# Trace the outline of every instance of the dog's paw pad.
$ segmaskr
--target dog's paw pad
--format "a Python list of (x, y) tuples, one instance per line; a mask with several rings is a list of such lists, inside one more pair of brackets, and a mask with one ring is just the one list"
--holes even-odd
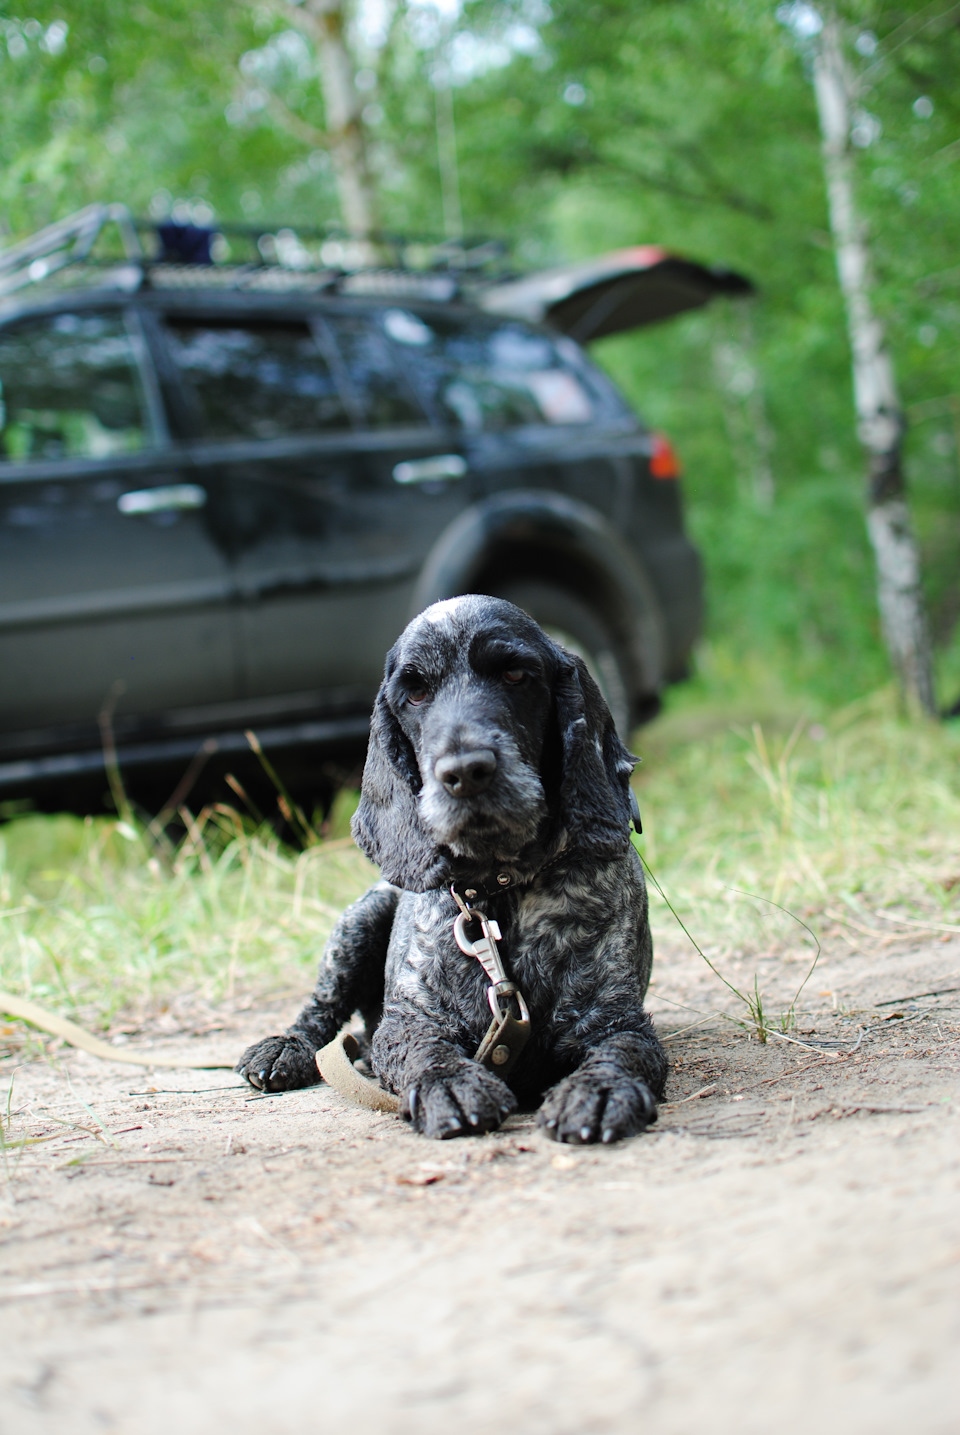
[(315, 1063), (315, 1053), (311, 1043), (305, 1038), (295, 1035), (269, 1037), (254, 1044), (246, 1050), (234, 1069), (259, 1091), (272, 1092), (295, 1089), (317, 1084), (321, 1079)]
[(419, 1084), (408, 1089), (401, 1104), (401, 1115), (411, 1123), (416, 1131), (431, 1138), (443, 1140), (462, 1135), (477, 1135), (496, 1129), (516, 1107), (515, 1097), (503, 1081), (474, 1062), (464, 1060), (463, 1067), (451, 1073), (423, 1078)]
[(650, 1089), (642, 1081), (631, 1079), (615, 1086), (609, 1092), (601, 1121), (601, 1139), (606, 1143), (637, 1134), (656, 1122), (658, 1117), (656, 1101)]
[(614, 1080), (597, 1078), (587, 1073), (573, 1073), (548, 1094), (539, 1115), (539, 1124), (550, 1139), (573, 1144), (609, 1143), (638, 1133), (657, 1120), (656, 1102), (648, 1087), (637, 1079), (625, 1077)]

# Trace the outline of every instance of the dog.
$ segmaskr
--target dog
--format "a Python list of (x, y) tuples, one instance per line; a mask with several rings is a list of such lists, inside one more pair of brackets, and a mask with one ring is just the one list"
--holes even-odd
[[(439, 1139), (493, 1131), (516, 1109), (539, 1107), (539, 1123), (548, 1137), (567, 1143), (611, 1142), (640, 1132), (654, 1121), (666, 1081), (666, 1057), (643, 1003), (653, 958), (643, 866), (630, 840), (632, 758), (616, 732), (608, 707), (582, 659), (553, 642), (526, 613), (502, 599), (471, 594), (435, 604), (412, 621), (387, 656), (383, 682), (375, 702), (353, 837), (384, 878), (343, 913), (326, 946), (313, 996), (286, 1033), (251, 1045), (235, 1067), (254, 1087), (269, 1092), (308, 1086), (320, 1080), (314, 1056), (357, 1011), (371, 1036), (368, 1062), (383, 1086), (399, 1096), (399, 1111), (418, 1133)], [(490, 1021), (489, 977), (455, 939), (455, 922), (465, 906), (498, 924), (510, 984), (501, 989), (512, 1015), (514, 982), (529, 1007), (530, 1037), (507, 1078), (474, 1057)]]

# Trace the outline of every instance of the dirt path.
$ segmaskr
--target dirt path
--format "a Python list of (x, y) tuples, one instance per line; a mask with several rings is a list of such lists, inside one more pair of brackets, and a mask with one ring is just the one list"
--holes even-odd
[[(61, 1052), (54, 1063), (2, 1063), (15, 1078), (10, 1138), (55, 1137), (9, 1150), (0, 1213), (0, 1435), (206, 1435), (370, 1429), (392, 1435), (623, 1432), (902, 1432), (951, 1435), (960, 1427), (960, 992), (916, 996), (960, 985), (960, 940), (863, 938), (862, 950), (838, 941), (818, 967), (796, 1042), (759, 1043), (718, 1019), (671, 1037), (670, 1100), (651, 1133), (612, 1149), (556, 1148), (524, 1117), (490, 1138), (433, 1145), (413, 1136), (393, 1118), (350, 1108), (326, 1088), (259, 1099), (227, 1073), (150, 1073)], [(694, 957), (665, 952), (650, 1003), (665, 1034), (701, 1020), (680, 1006), (719, 1011), (718, 987)], [(159, 1041), (157, 1048), (231, 1060), (247, 1041), (289, 1018), (295, 1002), (281, 1010), (227, 1014), (218, 1033)]]

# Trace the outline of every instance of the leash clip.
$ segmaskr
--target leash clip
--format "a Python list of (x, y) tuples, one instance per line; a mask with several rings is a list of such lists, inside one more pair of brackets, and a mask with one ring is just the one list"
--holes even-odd
[[(528, 1040), (531, 1027), (529, 1010), (522, 994), (513, 981), (508, 978), (498, 946), (502, 936), (499, 924), (481, 912), (469, 906), (452, 886), (451, 892), (460, 910), (454, 922), (454, 936), (460, 951), (479, 961), (490, 982), (487, 994), (493, 1018), (474, 1059), (505, 1077), (515, 1064)], [(482, 932), (480, 940), (474, 941), (465, 934), (469, 922), (478, 922)], [(512, 1014), (510, 998), (515, 1001), (520, 1014), (519, 1019)]]
[[(502, 938), (499, 924), (474, 909), (464, 908), (457, 917), (454, 924), (454, 936), (458, 946), (463, 953), (479, 961), (490, 981), (495, 984), (509, 982), (497, 944)], [(472, 941), (466, 934), (466, 927), (470, 921), (479, 922), (483, 935), (478, 941)]]

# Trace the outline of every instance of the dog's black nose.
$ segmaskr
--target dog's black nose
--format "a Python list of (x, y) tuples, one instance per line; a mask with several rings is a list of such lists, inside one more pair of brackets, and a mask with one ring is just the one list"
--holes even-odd
[(496, 769), (497, 759), (495, 752), (489, 749), (475, 751), (446, 756), (439, 759), (435, 766), (435, 776), (450, 795), (457, 798), (473, 797), (487, 788)]

